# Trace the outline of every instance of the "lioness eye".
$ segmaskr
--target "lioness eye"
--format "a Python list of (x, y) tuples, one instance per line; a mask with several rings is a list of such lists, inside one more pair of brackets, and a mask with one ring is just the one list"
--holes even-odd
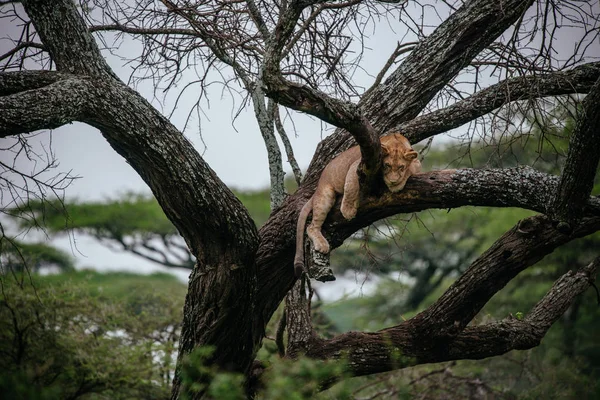
[(384, 170), (388, 171), (391, 167), (391, 165), (389, 164), (385, 164), (384, 166)]
[(401, 165), (400, 165), (398, 169), (401, 171), (403, 171), (405, 168), (405, 166)]

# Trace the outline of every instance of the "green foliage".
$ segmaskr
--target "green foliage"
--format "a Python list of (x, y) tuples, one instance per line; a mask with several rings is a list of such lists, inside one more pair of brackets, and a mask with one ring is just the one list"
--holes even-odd
[(38, 271), (43, 268), (50, 267), (55, 267), (63, 271), (69, 271), (74, 269), (73, 258), (65, 252), (52, 246), (42, 243), (26, 243), (13, 240), (9, 241), (5, 238), (0, 239), (0, 273), (5, 273), (10, 271), (17, 272), (23, 271), (27, 268), (30, 271)]
[[(82, 202), (77, 200), (63, 202), (58, 200), (52, 201), (30, 201), (22, 207), (13, 209), (10, 213), (21, 228), (36, 228), (41, 225), (51, 234), (61, 233), (71, 230), (77, 230), (100, 237), (109, 236), (123, 238), (134, 235), (144, 236), (149, 234), (163, 236), (178, 235), (177, 230), (167, 218), (159, 204), (152, 195), (146, 194), (127, 193), (116, 199), (103, 201)], [(255, 191), (235, 192), (247, 208), (258, 226), (262, 225), (269, 216), (269, 190)]]
[(57, 200), (40, 202), (32, 201), (20, 208), (12, 210), (13, 215), (21, 215), (34, 214), (36, 218), (21, 218), (17, 220), (23, 228), (35, 228), (38, 222), (43, 220), (43, 226), (50, 234), (64, 232), (70, 229), (80, 230), (94, 235), (124, 237), (130, 235), (143, 235), (149, 232), (162, 236), (175, 235), (177, 231), (167, 218), (153, 196), (131, 193), (127, 193), (119, 199), (99, 202), (81, 202), (76, 200), (65, 203)]
[[(352, 399), (346, 380), (337, 384), (327, 391), (322, 392), (321, 382), (328, 382), (332, 383), (345, 377), (346, 364), (342, 361), (321, 361), (302, 357), (296, 360), (282, 359), (274, 356), (269, 363), (260, 379), (262, 384), (256, 394), (256, 399), (274, 400), (331, 399)], [(208, 393), (211, 398), (227, 400), (241, 400), (247, 398), (244, 389), (244, 378), (241, 374), (221, 371), (211, 365), (211, 359), (215, 350), (209, 347), (197, 348), (186, 356), (182, 364), (181, 371), (182, 384), (193, 393)], [(184, 394), (183, 399), (189, 398)]]
[(269, 190), (251, 191), (233, 191), (248, 210), (257, 227), (261, 227), (267, 220), (270, 214), (270, 207)]
[(346, 366), (345, 361), (324, 361), (300, 358), (296, 360), (284, 360), (280, 359), (272, 363), (265, 374), (264, 381), (268, 384), (259, 394), (258, 398), (267, 400), (291, 400), (314, 399), (352, 399), (351, 393), (345, 380), (321, 394), (321, 382), (332, 382), (344, 378)]
[(213, 398), (227, 400), (241, 400), (246, 398), (243, 388), (244, 378), (242, 374), (220, 371), (211, 364), (211, 358), (214, 353), (214, 348), (208, 347), (198, 347), (185, 357), (181, 367), (181, 379), (182, 385), (187, 389), (183, 391), (182, 396), (184, 400), (189, 398), (189, 393), (207, 393)]
[[(99, 274), (88, 270), (45, 277), (33, 276), (28, 284), (20, 284), (9, 275), (2, 278), (2, 298), (0, 306), (0, 392), (12, 398), (43, 399), (82, 398), (95, 398), (93, 394), (102, 394), (103, 398), (120, 399), (156, 399), (168, 397), (168, 389), (174, 364), (175, 344), (182, 316), (181, 312), (186, 286), (176, 282), (173, 277), (165, 275), (144, 276), (131, 274)], [(104, 286), (121, 288), (104, 291)]]
[[(108, 245), (113, 249), (117, 248), (143, 258), (167, 267), (193, 268), (195, 261), (177, 230), (167, 218), (157, 201), (151, 195), (128, 193), (117, 199), (98, 202), (62, 201), (30, 201), (20, 207), (12, 209), (7, 213), (21, 229), (32, 229), (43, 228), (50, 237), (69, 232), (76, 231), (89, 235), (104, 245)], [(264, 190), (253, 192), (238, 192), (238, 196), (248, 209), (258, 227), (269, 217), (269, 192)], [(40, 253), (37, 258), (31, 260), (24, 258), (35, 268), (38, 264), (43, 267), (48, 265), (47, 258), (53, 256), (52, 262), (58, 262), (58, 256), (65, 254), (46, 245), (36, 244), (39, 252), (43, 246), (46, 253)], [(58, 266), (62, 268), (71, 268), (71, 259), (63, 256)], [(34, 251), (33, 244), (20, 244), (21, 251), (29, 250)], [(24, 267), (24, 262), (13, 264), (13, 268)], [(40, 260), (45, 263), (37, 262), (38, 258), (44, 256)]]

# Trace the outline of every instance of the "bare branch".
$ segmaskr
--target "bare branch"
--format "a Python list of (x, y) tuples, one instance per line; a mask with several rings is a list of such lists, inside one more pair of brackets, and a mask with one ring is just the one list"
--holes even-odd
[(270, 33), (268, 27), (261, 14), (254, 0), (246, 0), (247, 5), (248, 3), (248, 8), (253, 19), (255, 24), (263, 37), (263, 40), (267, 41), (270, 37)]
[[(37, 73), (15, 73), (7, 74), (0, 74), (0, 92), (10, 92), (19, 89), (39, 86), (37, 90), (29, 90), (0, 97), (0, 137), (30, 132), (42, 129), (52, 129), (77, 120), (82, 120), (87, 110), (87, 103), (91, 99), (90, 94), (94, 91), (90, 80), (85, 78), (72, 76), (64, 79), (64, 75)], [(43, 87), (39, 87), (58, 78), (62, 79)]]
[(432, 136), (460, 126), (474, 119), (482, 116), (510, 102), (550, 96), (588, 92), (600, 76), (600, 63), (590, 63), (575, 68), (569, 71), (565, 71), (508, 79), (484, 89), (446, 108), (422, 115), (402, 124), (397, 125), (393, 129), (404, 133), (410, 140), (417, 142)]
[(30, 48), (34, 48), (42, 50), (45, 50), (45, 48), (42, 44), (34, 42), (24, 42), (20, 43), (12, 49), (5, 53), (1, 55), (0, 56), (0, 61), (3, 61), (11, 57), (16, 54), (22, 50)]
[(322, 120), (340, 128), (345, 129), (353, 135), (360, 147), (362, 158), (362, 171), (369, 183), (379, 170), (381, 155), (380, 144), (377, 134), (358, 106), (349, 102), (336, 99), (323, 92), (285, 80), (281, 74), (280, 63), (283, 49), (292, 34), (297, 21), (303, 9), (307, 4), (300, 1), (292, 1), (281, 14), (271, 40), (268, 44), (264, 57), (263, 72), (263, 80), (266, 94), (284, 106), (316, 116)]
[[(388, 371), (418, 364), (463, 359), (479, 359), (502, 354), (515, 349), (523, 350), (537, 346), (551, 325), (561, 316), (572, 301), (587, 288), (595, 278), (600, 259), (598, 258), (588, 266), (577, 273), (570, 272), (559, 279), (548, 293), (532, 310), (523, 321), (513, 318), (485, 325), (465, 328), (460, 320), (449, 325), (454, 332), (450, 334), (447, 329), (441, 332), (431, 329), (428, 324), (437, 320), (424, 317), (435, 305), (403, 324), (372, 333), (352, 332), (342, 334), (330, 340), (314, 339), (309, 345), (308, 356), (321, 359), (344, 358), (348, 360), (351, 373), (356, 376)], [(486, 260), (496, 265), (492, 267), (485, 264), (475, 269), (475, 262), (460, 280), (475, 279), (481, 284), (480, 278), (494, 286), (494, 293), (502, 287), (516, 272), (510, 262), (504, 266), (489, 254)], [(542, 244), (550, 232), (556, 232), (548, 220), (542, 221), (539, 217), (535, 217), (541, 224), (524, 239), (528, 243), (536, 243), (537, 249), (531, 252), (524, 249), (525, 253), (532, 255), (543, 247), (545, 255), (557, 246), (578, 236), (587, 234), (600, 228), (600, 218), (587, 219), (582, 225), (586, 228), (571, 237), (561, 235), (560, 243)], [(460, 294), (455, 285), (445, 293), (451, 311), (470, 309), (463, 302), (463, 298), (453, 301), (448, 297)], [(501, 239), (503, 245), (513, 249), (515, 245), (524, 244), (522, 237), (514, 236), (518, 226), (506, 235), (513, 235), (514, 245), (508, 239)], [(541, 258), (543, 253), (526, 261), (522, 268), (526, 268)], [(503, 277), (501, 284), (493, 284), (493, 279)], [(475, 291), (483, 286), (471, 285)], [(541, 238), (535, 239), (537, 233), (543, 233)]]
[[(101, 54), (95, 41), (88, 31), (82, 18), (62, 18), (62, 16), (77, 13), (75, 3), (71, 1), (52, 2), (36, 0), (23, 0), (22, 3), (27, 13), (31, 19), (42, 42), (49, 52), (59, 71), (85, 74), (93, 76), (108, 75), (112, 78), (118, 79), (108, 66)], [(80, 52), (83, 48), (86, 52)]]
[(282, 121), (280, 116), (279, 109), (278, 105), (274, 104), (273, 107), (274, 120), (275, 126), (284, 146), (288, 160), (294, 174), (295, 179), (297, 184), (300, 185), (302, 180), (302, 173), (293, 153), (293, 149), (286, 132)]
[(367, 98), (373, 90), (375, 90), (381, 83), (384, 77), (396, 61), (399, 56), (414, 49), (419, 42), (409, 42), (407, 43), (398, 43), (396, 48), (390, 56), (376, 77), (371, 87), (363, 93), (363, 97)]
[[(600, 79), (599, 77), (583, 101), (581, 113), (576, 120), (576, 126), (569, 143), (569, 150), (554, 202), (555, 209), (553, 215), (568, 224), (574, 223), (583, 213), (583, 207), (592, 191), (600, 157)], [(573, 229), (569, 225), (568, 229)]]
[(172, 27), (162, 28), (144, 28), (128, 26), (121, 24), (109, 24), (107, 25), (94, 25), (89, 27), (89, 32), (115, 31), (138, 35), (177, 35), (197, 37), (203, 38), (202, 37), (201, 33), (194, 29), (176, 28)]

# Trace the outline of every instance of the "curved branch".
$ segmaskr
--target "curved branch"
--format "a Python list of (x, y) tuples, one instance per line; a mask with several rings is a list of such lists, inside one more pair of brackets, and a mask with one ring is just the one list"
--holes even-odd
[(600, 158), (600, 134), (599, 130), (600, 124), (600, 79), (599, 77), (582, 103), (581, 115), (577, 119), (575, 129), (570, 139), (568, 154), (558, 187), (554, 204), (556, 209), (553, 214), (559, 219), (570, 224), (576, 221), (583, 213), (583, 207), (592, 190)]
[[(575, 298), (588, 288), (595, 278), (597, 269), (600, 264), (599, 257), (588, 266), (577, 272), (569, 272), (560, 278), (550, 290), (522, 321), (511, 317), (495, 323), (465, 328), (458, 322), (454, 333), (447, 337), (448, 331), (438, 333), (427, 325), (434, 320), (421, 318), (425, 312), (400, 325), (372, 333), (351, 332), (340, 335), (330, 340), (315, 339), (310, 345), (307, 355), (316, 358), (329, 359), (343, 357), (348, 360), (351, 373), (356, 376), (388, 371), (418, 364), (463, 359), (479, 359), (502, 354), (515, 349), (523, 350), (537, 346), (549, 328), (564, 312)], [(511, 265), (504, 266), (499, 261), (495, 267), (476, 268), (472, 266), (460, 280), (475, 279), (479, 281), (480, 276), (490, 284), (497, 276), (514, 275), (514, 271)], [(542, 237), (529, 237), (524, 241), (542, 244), (549, 229), (556, 231), (549, 225), (539, 226)], [(585, 221), (586, 232), (600, 228), (600, 217)], [(450, 309), (468, 309), (463, 298), (452, 303)], [(511, 234), (518, 244), (526, 245), (519, 237), (515, 227)], [(515, 246), (508, 239), (501, 239), (503, 246)], [(559, 244), (555, 242), (548, 246), (547, 252), (551, 251)], [(459, 294), (456, 289), (450, 288), (446, 293)], [(531, 259), (526, 262), (524, 268), (542, 257), (538, 257), (535, 261)], [(494, 260), (491, 254), (485, 257), (493, 264)], [(575, 237), (562, 236), (562, 240), (570, 240)], [(504, 285), (495, 284), (496, 291)], [(471, 284), (471, 288), (480, 288), (475, 284)], [(488, 286), (482, 286), (487, 293)], [(583, 230), (578, 234), (586, 234)]]
[(571, 70), (530, 76), (507, 79), (482, 90), (461, 101), (443, 109), (426, 114), (395, 126), (393, 130), (403, 132), (411, 141), (416, 142), (460, 126), (474, 119), (482, 116), (510, 102), (527, 99), (578, 93), (588, 93), (600, 76), (600, 63), (596, 62), (579, 66)]
[(284, 79), (281, 73), (280, 65), (283, 49), (290, 39), (302, 10), (313, 2), (292, 1), (281, 14), (265, 52), (262, 74), (265, 93), (280, 104), (298, 111), (305, 112), (337, 127), (346, 130), (353, 136), (360, 147), (362, 159), (362, 170), (369, 184), (380, 168), (381, 152), (378, 135), (358, 105), (331, 97), (325, 93)]
[[(31, 132), (36, 130), (57, 128), (67, 123), (83, 119), (88, 110), (87, 104), (91, 99), (93, 88), (92, 82), (84, 77), (53, 73), (9, 73), (0, 75), (0, 92), (9, 93), (20, 89), (38, 87), (34, 90), (28, 90), (0, 97), (0, 137)], [(45, 83), (54, 82), (42, 87)]]
[[(530, 7), (534, 0), (474, 0), (466, 2), (437, 28), (432, 34), (420, 43), (386, 81), (361, 100), (360, 105), (363, 112), (377, 132), (387, 132), (402, 123), (416, 117), (432, 98), (463, 68), (469, 65), (473, 58), (507, 29)], [(316, 180), (327, 163), (338, 154), (354, 144), (343, 131), (338, 131), (322, 141), (309, 166), (305, 180), (310, 181)]]
[[(83, 19), (79, 16), (74, 2), (63, 0), (57, 1), (35, 0), (23, 0), (22, 3), (34, 26), (44, 46), (50, 54), (59, 71), (69, 72), (94, 76), (109, 76), (118, 80), (102, 56), (95, 40), (89, 33)], [(74, 14), (78, 18), (71, 18)]]

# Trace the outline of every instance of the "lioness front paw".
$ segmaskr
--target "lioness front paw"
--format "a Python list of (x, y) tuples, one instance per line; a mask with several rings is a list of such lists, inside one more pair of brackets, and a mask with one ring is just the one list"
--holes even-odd
[(357, 211), (357, 207), (350, 206), (344, 203), (341, 204), (340, 210), (343, 216), (346, 220), (350, 220), (354, 218), (356, 215)]
[(325, 254), (329, 253), (330, 249), (328, 241), (324, 239), (322, 240), (318, 240), (313, 243), (314, 247), (314, 248), (317, 252)]

